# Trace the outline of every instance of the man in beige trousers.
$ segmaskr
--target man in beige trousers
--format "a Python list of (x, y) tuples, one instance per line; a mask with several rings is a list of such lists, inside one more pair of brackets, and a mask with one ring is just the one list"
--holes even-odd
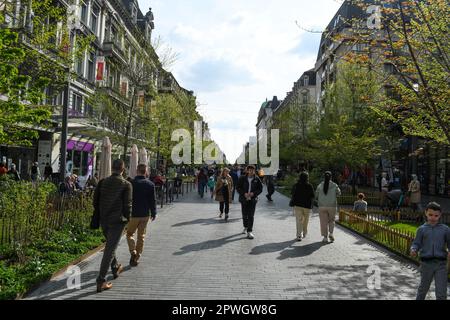
[(341, 193), (341, 192), (337, 184), (331, 181), (332, 176), (331, 172), (327, 171), (324, 177), (324, 181), (320, 183), (316, 190), (316, 197), (318, 201), (320, 223), (321, 227), (321, 234), (323, 238), (322, 242), (326, 243), (330, 242), (334, 242), (335, 238), (333, 233), (334, 231), (336, 212), (337, 214), (337, 198)]
[[(131, 218), (127, 226), (127, 240), (131, 256), (130, 261), (130, 266), (137, 266), (143, 251), (144, 244), (148, 222), (156, 220), (156, 198), (155, 185), (150, 180), (146, 178), (147, 172), (147, 166), (144, 164), (139, 164), (137, 170), (137, 175), (132, 183), (133, 187), (133, 201)], [(137, 230), (137, 241), (135, 240), (134, 235)]]

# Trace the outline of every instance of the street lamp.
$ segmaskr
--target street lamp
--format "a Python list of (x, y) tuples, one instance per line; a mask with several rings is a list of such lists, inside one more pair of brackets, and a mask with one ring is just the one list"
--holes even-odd
[[(68, 125), (68, 110), (69, 104), (70, 86), (71, 66), (69, 65), (66, 70), (67, 74), (67, 86), (64, 93), (63, 113), (62, 118), (62, 126), (60, 148), (60, 181), (64, 181), (65, 177), (66, 167), (67, 147)], [(80, 21), (78, 15), (78, 5), (72, 5), (67, 9), (68, 18), (67, 22), (68, 26), (69, 38), (70, 43), (70, 37), (72, 30), (80, 29)], [(71, 42), (68, 49), (70, 54), (70, 48)]]
[(160, 162), (160, 134), (161, 128), (160, 124), (158, 124), (158, 128), (157, 143), (157, 156), (156, 169), (159, 170)]

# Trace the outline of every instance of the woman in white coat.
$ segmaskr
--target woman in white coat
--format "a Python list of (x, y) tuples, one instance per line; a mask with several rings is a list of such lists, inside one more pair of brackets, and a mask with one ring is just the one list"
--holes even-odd
[(316, 190), (316, 197), (318, 201), (320, 223), (321, 229), (321, 234), (323, 238), (322, 242), (327, 243), (329, 239), (333, 243), (335, 239), (333, 234), (335, 225), (335, 219), (337, 211), (337, 198), (341, 193), (341, 192), (337, 184), (330, 180), (332, 176), (331, 172), (327, 171), (324, 177), (324, 181), (319, 184)]

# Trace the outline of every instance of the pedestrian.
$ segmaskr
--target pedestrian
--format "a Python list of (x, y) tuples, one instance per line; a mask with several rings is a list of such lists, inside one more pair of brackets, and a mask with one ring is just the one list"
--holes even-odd
[(205, 172), (205, 170), (201, 169), (198, 174), (197, 176), (198, 192), (201, 198), (203, 198), (206, 185), (207, 185), (208, 179), (207, 175)]
[(20, 181), (20, 176), (17, 170), (16, 171), (16, 166), (17, 165), (13, 164), (12, 163), (11, 168), (8, 172), (9, 173), (7, 173), (10, 178), (11, 179), (15, 181)]
[(337, 211), (337, 197), (342, 193), (337, 185), (337, 184), (331, 181), (332, 175), (330, 171), (326, 171), (324, 176), (324, 180), (319, 185), (316, 190), (316, 197), (318, 201), (320, 223), (321, 227), (321, 234), (323, 238), (322, 242), (327, 243), (329, 239), (333, 243), (335, 239), (333, 234), (335, 223), (335, 218)]
[[(147, 165), (143, 164), (139, 164), (137, 168), (137, 175), (133, 181), (132, 211), (131, 218), (127, 226), (127, 240), (130, 253), (130, 266), (136, 266), (139, 264), (139, 260), (142, 254), (146, 235), (147, 226), (150, 220), (155, 221), (157, 213), (156, 208), (156, 189), (154, 183), (146, 178), (147, 172)], [(137, 230), (137, 241), (133, 238)]]
[(272, 196), (274, 193), (275, 192), (274, 179), (273, 175), (266, 175), (264, 178), (268, 193), (267, 192), (266, 198), (271, 202), (273, 201)]
[(96, 188), (98, 184), (98, 180), (96, 176), (94, 176), (90, 175), (86, 183), (86, 188), (91, 188), (95, 189)]
[(8, 172), (7, 167), (6, 169), (6, 164), (5, 162), (1, 162), (0, 165), (0, 176), (6, 175)]
[(364, 199), (365, 199), (365, 197), (364, 193), (359, 193), (358, 196), (358, 201), (357, 199), (354, 203), (353, 211), (358, 212), (367, 212), (367, 208), (368, 204)]
[(307, 172), (301, 172), (299, 178), (298, 182), (293, 186), (291, 194), (291, 206), (293, 206), (296, 219), (297, 241), (301, 241), (307, 235), (308, 231), (308, 224), (310, 216), (312, 212), (313, 205), (313, 201), (315, 197), (313, 186), (309, 182), (309, 176)]
[(220, 205), (219, 207), (220, 213), (220, 217), (221, 219), (225, 211), (225, 221), (228, 221), (229, 213), (229, 206), (232, 200), (232, 196), (233, 182), (231, 177), (229, 174), (230, 170), (225, 167), (222, 171), (217, 181), (214, 191), (216, 201), (219, 201)]
[(239, 179), (240, 173), (238, 171), (238, 167), (236, 166), (234, 166), (230, 173), (231, 178), (232, 176), (233, 184), (232, 197), (232, 201), (234, 201), (235, 193), (237, 184)]
[(31, 168), (30, 174), (31, 180), (33, 183), (34, 184), (39, 180), (41, 175), (40, 176), (40, 171), (39, 167), (38, 162), (34, 162), (34, 163)]
[(51, 167), (49, 163), (46, 163), (46, 165), (44, 169), (44, 181), (46, 181), (50, 179), (51, 180), (53, 172), (53, 168)]
[(239, 196), (239, 200), (241, 204), (244, 230), (243, 229), (243, 234), (247, 233), (247, 239), (254, 239), (253, 228), (256, 205), (258, 200), (258, 196), (262, 193), (263, 189), (261, 181), (255, 174), (255, 166), (249, 165), (246, 170), (246, 174), (241, 176), (238, 182), (237, 189)]
[(414, 212), (417, 210), (422, 210), (421, 205), (421, 192), (420, 183), (418, 179), (417, 175), (413, 174), (412, 176), (411, 174), (412, 180), (409, 184), (408, 187), (409, 202)]
[(94, 193), (94, 209), (100, 214), (100, 225), (106, 239), (106, 243), (98, 277), (97, 278), (97, 293), (112, 288), (112, 284), (106, 281), (106, 275), (110, 265), (114, 279), (116, 279), (123, 270), (122, 265), (118, 263), (115, 253), (126, 225), (129, 220), (132, 209), (132, 185), (122, 177), (125, 166), (123, 160), (117, 159), (112, 163), (112, 175), (100, 181)]
[(435, 292), (437, 300), (447, 300), (447, 265), (450, 258), (450, 228), (446, 225), (439, 222), (442, 214), (441, 206), (437, 202), (432, 202), (427, 205), (425, 213), (427, 222), (418, 228), (416, 235), (410, 250), (410, 254), (413, 258), (419, 256), (421, 262), (420, 269), (421, 279), (416, 298), (418, 300), (424, 300), (429, 290), (433, 277), (435, 282)]
[(213, 199), (214, 195), (214, 191), (216, 183), (215, 178), (215, 176), (211, 176), (208, 181), (208, 186), (210, 190), (211, 195), (211, 199)]
[(384, 210), (386, 205), (387, 199), (387, 194), (389, 191), (389, 184), (387, 178), (387, 174), (386, 172), (382, 172), (380, 183), (381, 193), (380, 206), (381, 210)]

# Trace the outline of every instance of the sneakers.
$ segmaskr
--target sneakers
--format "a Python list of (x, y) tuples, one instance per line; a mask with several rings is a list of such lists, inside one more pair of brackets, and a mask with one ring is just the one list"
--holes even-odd
[(297, 239), (297, 241), (302, 241), (302, 236), (298, 236)]
[(266, 197), (268, 200), (268, 201), (273, 202), (273, 200), (270, 195), (267, 194)]
[(247, 232), (247, 228), (244, 228), (242, 234), (246, 234)]
[(322, 241), (322, 243), (328, 243), (328, 237), (324, 237)]
[(247, 234), (247, 238), (250, 239), (254, 239), (254, 236), (252, 232), (248, 232)]
[(329, 236), (330, 242), (334, 242), (335, 240), (335, 239), (333, 235), (334, 234), (329, 234)]

